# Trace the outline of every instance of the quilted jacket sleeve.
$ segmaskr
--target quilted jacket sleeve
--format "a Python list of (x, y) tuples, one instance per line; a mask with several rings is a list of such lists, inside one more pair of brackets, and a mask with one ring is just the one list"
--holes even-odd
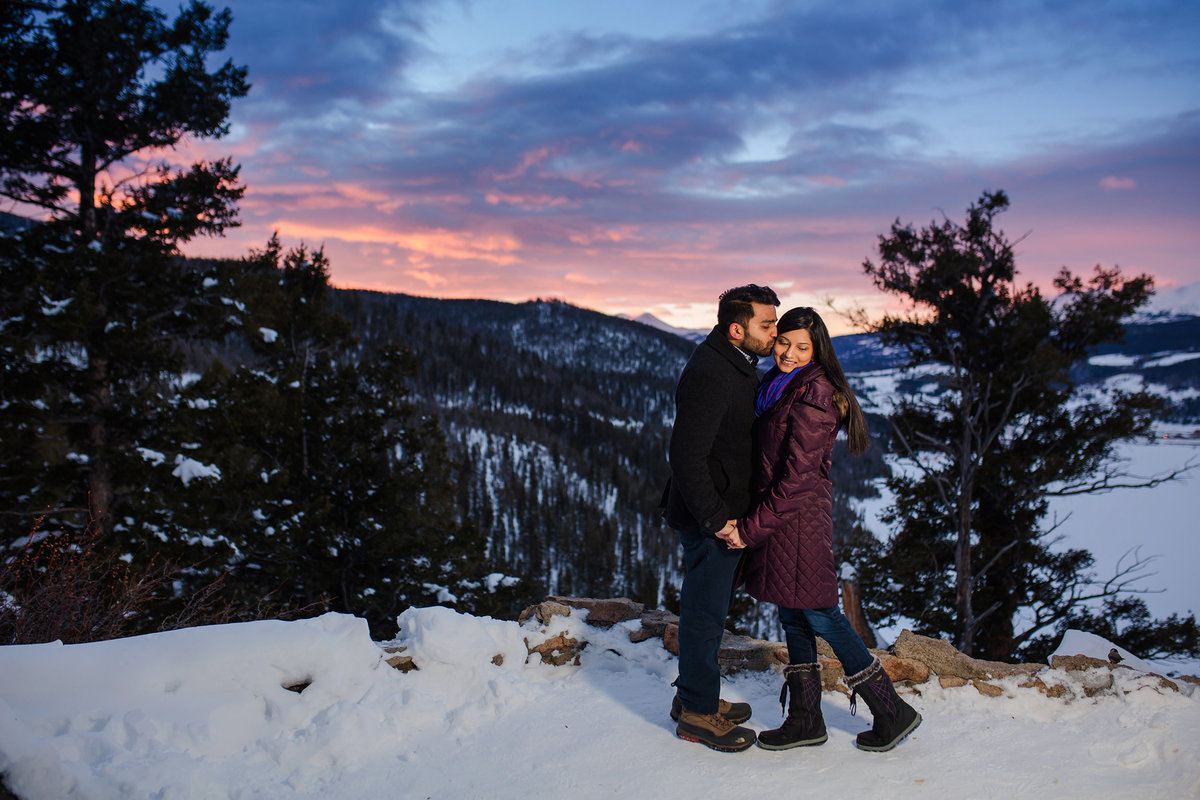
[(738, 523), (740, 536), (748, 547), (761, 546), (774, 534), (787, 527), (787, 523), (799, 514), (805, 502), (818, 496), (818, 483), (821, 479), (821, 465), (831, 446), (838, 424), (837, 412), (833, 406), (831, 391), (823, 391), (818, 383), (807, 387), (803, 396), (792, 399), (785, 430), (775, 433), (787, 437), (780, 451), (782, 463), (774, 465), (772, 482), (761, 492), (759, 504)]

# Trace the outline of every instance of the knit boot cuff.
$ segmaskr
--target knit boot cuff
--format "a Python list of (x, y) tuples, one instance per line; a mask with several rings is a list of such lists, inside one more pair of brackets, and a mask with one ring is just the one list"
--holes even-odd
[(821, 666), (817, 661), (812, 663), (796, 664), (789, 664), (784, 667), (783, 674), (785, 679), (789, 676), (795, 674), (805, 676), (809, 675), (820, 676)]
[(854, 675), (845, 677), (845, 681), (848, 687), (853, 690), (870, 680), (873, 677), (882, 669), (881, 660), (876, 656), (874, 656), (870, 665)]

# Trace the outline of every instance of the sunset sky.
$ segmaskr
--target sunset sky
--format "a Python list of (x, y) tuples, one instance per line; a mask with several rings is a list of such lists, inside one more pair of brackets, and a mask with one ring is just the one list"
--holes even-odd
[(609, 313), (653, 313), (671, 324), (699, 329), (715, 322), (715, 297), (726, 287), (749, 282), (770, 284), (791, 305), (817, 305), (835, 333), (847, 330), (837, 313), (858, 306), (876, 312), (885, 302), (861, 269), (895, 219), (921, 226), (947, 216), (958, 221), (983, 190), (1004, 189), (1013, 203), (1000, 225), (1015, 240), (1022, 277), (1045, 287), (1062, 265), (1087, 274), (1095, 264), (1154, 274), (1162, 288), (1200, 281), (1200, 3), (1187, 1), (989, 2), (777, 2), (765, 0), (341, 0), (219, 0), (233, 11), (232, 39), (224, 55), (248, 67), (251, 93), (234, 105), (230, 135), (200, 148), (208, 156), (231, 155), (242, 167), (241, 229), (190, 246), (193, 255), (242, 256), (278, 230), (285, 245), (325, 246), (335, 285), (435, 296), (522, 300), (549, 296)]

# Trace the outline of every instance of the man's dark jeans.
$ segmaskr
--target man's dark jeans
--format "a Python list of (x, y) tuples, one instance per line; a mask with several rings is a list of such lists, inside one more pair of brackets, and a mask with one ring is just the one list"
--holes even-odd
[(829, 644), (840, 661), (847, 676), (855, 675), (873, 664), (873, 657), (838, 606), (825, 609), (795, 609), (779, 607), (779, 617), (784, 630), (790, 662), (794, 664), (813, 663), (817, 661), (817, 649), (815, 636), (819, 636)]
[(717, 713), (720, 689), (718, 657), (732, 596), (734, 580), (743, 551), (729, 549), (719, 537), (696, 530), (678, 530), (678, 534), (684, 552), (686, 571), (680, 595), (679, 647), (679, 677), (676, 685), (679, 698), (684, 709), (701, 714)]

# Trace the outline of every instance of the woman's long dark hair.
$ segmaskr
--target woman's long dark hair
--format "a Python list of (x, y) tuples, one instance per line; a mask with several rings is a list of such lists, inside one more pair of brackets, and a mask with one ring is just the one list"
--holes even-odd
[(809, 332), (813, 346), (813, 361), (822, 366), (826, 376), (835, 389), (834, 401), (846, 431), (849, 451), (856, 456), (866, 451), (870, 444), (870, 437), (864, 414), (847, 380), (835, 352), (827, 328), (818, 313), (812, 308), (800, 307), (788, 310), (778, 321), (777, 330), (780, 335), (802, 329)]

